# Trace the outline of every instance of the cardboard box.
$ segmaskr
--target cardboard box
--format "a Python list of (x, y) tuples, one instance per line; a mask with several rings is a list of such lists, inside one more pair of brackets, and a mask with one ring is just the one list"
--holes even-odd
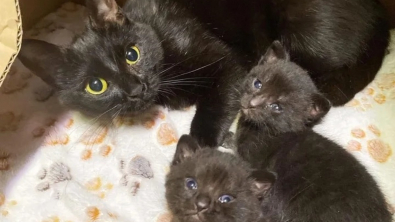
[(9, 71), (10, 67), (16, 56), (16, 55), (20, 48), (22, 31), (21, 23), (21, 19), (19, 7), (19, 4), (17, 0), (2, 0), (2, 4), (0, 6), (0, 87), (5, 77), (7, 72)]
[[(23, 30), (27, 30), (41, 18), (47, 14), (53, 11), (63, 3), (67, 1), (72, 1), (78, 3), (83, 3), (83, 0), (10, 0), (1, 0), (0, 9), (0, 87), (14, 60), (20, 49)], [(392, 23), (392, 27), (395, 27), (395, 0), (380, 0), (386, 7)], [(121, 5), (127, 0), (118, 0), (119, 4)]]

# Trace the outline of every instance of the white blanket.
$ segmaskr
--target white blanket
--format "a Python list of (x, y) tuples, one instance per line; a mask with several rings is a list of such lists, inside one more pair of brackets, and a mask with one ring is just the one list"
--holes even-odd
[[(0, 221), (20, 222), (29, 221), (61, 222), (72, 221), (100, 221), (169, 222), (171, 217), (166, 208), (164, 183), (179, 135), (189, 132), (190, 123), (195, 111), (194, 107), (181, 111), (172, 111), (159, 107), (154, 115), (132, 120), (119, 119), (115, 127), (99, 126), (95, 119), (87, 119), (74, 112), (67, 111), (60, 106), (48, 87), (38, 78), (33, 75), (17, 60), (0, 91)], [(395, 204), (395, 160), (394, 156), (395, 140), (395, 42), (391, 43), (390, 54), (385, 58), (385, 63), (374, 82), (345, 107), (332, 109), (322, 124), (316, 127), (317, 131), (339, 143), (364, 164), (376, 179), (385, 194), (393, 212)], [(46, 17), (27, 33), (27, 36), (44, 40), (61, 45), (69, 44), (73, 36), (83, 30), (84, 8), (72, 3), (65, 3), (60, 9)]]

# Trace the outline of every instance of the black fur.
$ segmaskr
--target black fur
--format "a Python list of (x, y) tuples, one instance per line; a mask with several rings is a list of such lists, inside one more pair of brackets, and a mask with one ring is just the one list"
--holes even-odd
[[(370, 222), (375, 221), (388, 222), (392, 220), (383, 195), (372, 177), (366, 170), (354, 157), (341, 147), (311, 130), (310, 126), (314, 125), (327, 113), (330, 108), (329, 102), (321, 96), (306, 72), (294, 63), (290, 62), (286, 53), (279, 42), (274, 42), (258, 66), (253, 68), (246, 81), (242, 101), (243, 112), (239, 121), (236, 137), (238, 152), (242, 158), (251, 163), (254, 168), (274, 172), (276, 176), (276, 180), (269, 191), (263, 195), (261, 206), (264, 218), (274, 222), (282, 221), (293, 222), (317, 222), (321, 221), (330, 222)], [(257, 79), (262, 83), (261, 90), (255, 87)]]
[(234, 48), (247, 66), (251, 67), (255, 65), (260, 57), (274, 40), (279, 40), (288, 50), (292, 60), (307, 70), (321, 92), (335, 105), (341, 105), (345, 103), (372, 81), (381, 65), (389, 40), (389, 31), (388, 18), (382, 5), (376, 0), (249, 0), (245, 1), (233, 0), (173, 0), (182, 4), (186, 7), (215, 34)]
[[(62, 48), (45, 42), (34, 40), (24, 40), (19, 57), (24, 64), (57, 90), (61, 102), (68, 107), (101, 119), (111, 119), (118, 115), (139, 114), (155, 104), (163, 105), (176, 109), (194, 104), (198, 105), (190, 133), (202, 144), (214, 147), (220, 144), (234, 117), (238, 110), (239, 84), (247, 72), (274, 39), (280, 39), (291, 51), (291, 58), (307, 69), (321, 90), (336, 104), (343, 104), (372, 80), (381, 63), (388, 40), (388, 29), (383, 11), (380, 5), (374, 0), (336, 0), (332, 1), (320, 0), (286, 0), (282, 1), (258, 0), (239, 1), (233, 0), (129, 0), (121, 10), (113, 0), (86, 0), (90, 17), (86, 31), (75, 39), (70, 47)], [(108, 90), (100, 95), (90, 95), (85, 90), (86, 84), (94, 77), (100, 77), (109, 82)], [(128, 65), (125, 61), (125, 51), (131, 44), (140, 48), (141, 58), (135, 65)]]
[[(174, 217), (172, 222), (256, 222), (261, 216), (259, 206), (259, 202), (253, 191), (259, 190), (267, 190), (271, 183), (270, 181), (260, 186), (255, 186), (251, 176), (251, 170), (246, 162), (229, 153), (224, 153), (214, 149), (204, 149), (200, 148), (194, 139), (188, 135), (184, 135), (180, 139), (170, 172), (167, 176), (166, 183), (166, 197), (169, 208)], [(219, 198), (224, 195), (229, 195), (235, 199), (227, 203), (220, 203)], [(189, 189), (187, 185), (188, 179), (193, 179), (196, 183), (196, 189)]]

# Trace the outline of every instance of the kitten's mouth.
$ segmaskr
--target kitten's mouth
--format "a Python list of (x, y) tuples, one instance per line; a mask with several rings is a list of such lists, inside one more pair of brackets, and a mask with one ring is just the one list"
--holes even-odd
[(188, 213), (184, 215), (195, 220), (204, 222), (204, 219), (202, 217), (203, 212), (192, 212), (194, 213), (190, 212), (192, 213)]
[(247, 115), (247, 116), (252, 114), (256, 109), (256, 108), (249, 107), (245, 108), (247, 107), (242, 107), (242, 109), (241, 109), (244, 114)]

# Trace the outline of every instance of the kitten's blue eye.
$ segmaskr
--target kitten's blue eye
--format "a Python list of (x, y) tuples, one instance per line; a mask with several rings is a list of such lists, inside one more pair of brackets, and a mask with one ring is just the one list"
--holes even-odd
[(138, 47), (134, 46), (129, 46), (126, 50), (126, 51), (125, 55), (127, 64), (132, 65), (136, 64), (139, 59), (140, 55), (140, 51), (139, 51)]
[(254, 87), (257, 89), (261, 89), (262, 85), (261, 81), (257, 79), (255, 79), (253, 83)]
[(196, 190), (197, 188), (197, 183), (194, 179), (190, 178), (187, 178), (185, 183), (187, 188), (192, 190)]
[(228, 203), (232, 201), (233, 199), (234, 201), (234, 197), (233, 197), (229, 195), (224, 195), (220, 197), (219, 197), (218, 201), (221, 203)]
[(278, 104), (277, 103), (273, 103), (268, 105), (273, 111), (280, 112), (282, 111), (282, 107)]

